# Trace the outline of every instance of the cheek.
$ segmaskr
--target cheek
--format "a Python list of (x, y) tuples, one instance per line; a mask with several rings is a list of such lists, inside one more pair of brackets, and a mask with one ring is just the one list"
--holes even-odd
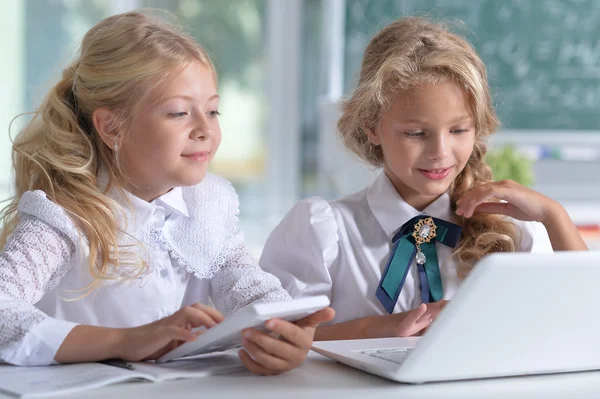
[(220, 145), (220, 144), (222, 140), (222, 135), (220, 130), (217, 130), (217, 133), (213, 135), (212, 139), (213, 143), (214, 151), (216, 151)]
[(396, 137), (389, 140), (382, 142), (382, 149), (384, 154), (384, 158), (389, 167), (396, 169), (398, 174), (401, 174), (403, 169), (409, 169), (413, 167), (423, 152), (422, 144), (417, 140), (408, 139), (399, 137)]
[(474, 141), (471, 137), (469, 139), (458, 142), (456, 148), (455, 153), (455, 157), (462, 167), (466, 165), (473, 151), (474, 147)]
[(463, 144), (462, 142), (462, 148), (464, 148), (463, 153), (464, 158), (469, 159), (474, 149), (475, 141), (475, 137), (472, 135), (468, 137), (467, 138)]

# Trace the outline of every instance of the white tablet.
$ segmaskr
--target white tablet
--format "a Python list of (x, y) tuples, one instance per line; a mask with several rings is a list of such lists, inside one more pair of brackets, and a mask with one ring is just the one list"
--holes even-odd
[[(207, 330), (194, 341), (185, 343), (160, 357), (156, 362), (164, 362), (188, 356), (198, 355), (205, 353), (223, 351), (240, 345), (242, 340), (242, 331), (249, 327), (264, 329), (265, 322), (271, 319), (276, 318), (292, 321), (296, 321), (305, 317), (328, 306), (330, 302), (327, 296), (322, 295), (308, 298), (293, 299), (285, 302), (252, 304), (240, 310), (226, 320)], [(193, 330), (197, 331), (204, 330), (204, 326)]]

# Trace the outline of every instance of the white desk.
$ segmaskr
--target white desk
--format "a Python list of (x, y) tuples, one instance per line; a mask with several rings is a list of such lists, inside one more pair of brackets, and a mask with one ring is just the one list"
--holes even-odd
[[(161, 383), (131, 383), (114, 385), (99, 389), (59, 397), (61, 398), (100, 399), (134, 398), (138, 397), (146, 399), (163, 398), (173, 399), (182, 398), (224, 399), (233, 398), (239, 399), (250, 398), (279, 397), (283, 399), (335, 397), (369, 399), (402, 398), (446, 398), (450, 399), (487, 398), (595, 398), (600, 397), (600, 371), (553, 375), (519, 377), (458, 382), (436, 383), (420, 385), (406, 385), (393, 382), (358, 371), (311, 352), (305, 364), (300, 368), (279, 376), (271, 377), (264, 377), (253, 375), (248, 372), (228, 375), (173, 381)], [(0, 394), (0, 398), (9, 398)]]

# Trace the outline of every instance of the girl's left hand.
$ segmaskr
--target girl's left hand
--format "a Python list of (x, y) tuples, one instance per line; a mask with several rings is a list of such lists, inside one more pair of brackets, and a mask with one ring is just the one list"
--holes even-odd
[[(556, 208), (560, 206), (557, 202), (535, 191), (510, 180), (505, 180), (483, 184), (475, 187), (466, 193), (462, 198), (457, 201), (457, 207), (456, 214), (469, 219), (475, 212), (482, 213), (503, 214), (522, 221), (534, 221), (545, 223), (549, 215)], [(487, 202), (494, 199), (506, 201), (504, 202)]]
[(292, 369), (302, 364), (311, 348), (316, 328), (320, 324), (332, 320), (335, 314), (334, 310), (328, 307), (294, 323), (279, 319), (269, 320), (265, 325), (267, 329), (281, 337), (277, 338), (264, 332), (251, 328), (244, 330), (242, 344), (244, 349), (239, 352), (240, 359), (248, 370), (256, 374), (265, 375), (275, 375)]

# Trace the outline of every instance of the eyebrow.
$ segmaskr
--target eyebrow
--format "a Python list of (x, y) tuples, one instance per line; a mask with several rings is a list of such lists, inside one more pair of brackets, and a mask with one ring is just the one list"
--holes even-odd
[[(179, 98), (184, 99), (189, 101), (193, 101), (194, 99), (193, 97), (185, 95), (175, 95), (170, 97), (164, 98), (163, 97), (162, 102), (165, 102), (172, 99)], [(216, 94), (212, 96), (206, 101), (210, 101), (214, 99), (218, 99), (221, 97), (217, 94)]]
[[(413, 119), (398, 121), (401, 123), (410, 123), (427, 124), (428, 122), (427, 120), (419, 118), (411, 118)], [(456, 123), (474, 118), (470, 115), (465, 115), (467, 114), (460, 116), (450, 121), (450, 123)]]

